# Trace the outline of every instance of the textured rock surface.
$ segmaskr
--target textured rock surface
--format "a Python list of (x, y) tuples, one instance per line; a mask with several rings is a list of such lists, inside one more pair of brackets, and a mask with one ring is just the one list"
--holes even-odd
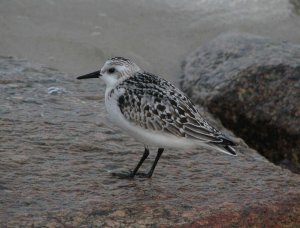
[(227, 33), (218, 37), (207, 45), (198, 49), (186, 59), (182, 84), (183, 90), (197, 103), (208, 107), (209, 111), (219, 117), (226, 127), (232, 130), (246, 141), (252, 147), (277, 164), (288, 165), (291, 170), (300, 173), (300, 73), (300, 45), (281, 42), (274, 42), (269, 39), (246, 34)]
[[(135, 165), (142, 153), (142, 145), (116, 130), (112, 130), (106, 123), (103, 99), (103, 83), (96, 81), (77, 81), (74, 76), (68, 76), (51, 69), (31, 64), (25, 61), (2, 57), (0, 61), (0, 154), (0, 227), (32, 226), (39, 227), (85, 227), (108, 226), (112, 227), (136, 225), (140, 227), (148, 225), (159, 226), (232, 226), (252, 226), (264, 224), (268, 227), (283, 225), (294, 227), (300, 223), (300, 177), (274, 165), (249, 148), (239, 147), (239, 156), (235, 157), (224, 155), (217, 152), (204, 149), (182, 151), (166, 150), (159, 163), (152, 179), (123, 180), (111, 177), (110, 172), (119, 169), (129, 169)], [(152, 161), (148, 161), (142, 168), (147, 169)]]

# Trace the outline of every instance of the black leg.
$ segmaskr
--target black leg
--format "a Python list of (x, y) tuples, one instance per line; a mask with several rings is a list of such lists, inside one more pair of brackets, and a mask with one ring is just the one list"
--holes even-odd
[(135, 168), (132, 173), (133, 173), (133, 177), (135, 175), (142, 164), (148, 156), (149, 155), (149, 151), (148, 147), (145, 147), (145, 150), (143, 155), (139, 162)]
[(148, 147), (145, 147), (145, 149), (144, 153), (139, 162), (133, 171), (131, 171), (124, 173), (112, 173), (113, 176), (116, 176), (122, 178), (133, 178), (136, 174), (138, 170), (142, 164), (148, 156), (149, 155), (149, 151)]
[(150, 170), (147, 174), (142, 173), (138, 173), (139, 176), (142, 177), (146, 177), (150, 178), (151, 177), (158, 162), (158, 161), (160, 158), (164, 150), (164, 148), (159, 148), (154, 162)]

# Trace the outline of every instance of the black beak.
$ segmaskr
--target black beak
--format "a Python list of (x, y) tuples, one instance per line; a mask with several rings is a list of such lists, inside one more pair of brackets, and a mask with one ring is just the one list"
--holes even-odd
[(85, 79), (94, 78), (98, 78), (102, 75), (101, 74), (99, 70), (88, 74), (77, 77), (77, 79)]

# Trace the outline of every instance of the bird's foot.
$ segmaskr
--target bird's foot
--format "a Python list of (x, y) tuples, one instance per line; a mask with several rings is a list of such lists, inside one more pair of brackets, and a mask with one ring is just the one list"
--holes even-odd
[(140, 177), (141, 178), (149, 178), (153, 175), (149, 173), (138, 172), (137, 174), (136, 172), (136, 176)]
[(134, 173), (131, 171), (123, 171), (125, 172), (116, 173), (112, 173), (112, 176), (119, 177), (117, 178), (124, 179), (133, 179), (134, 177)]
[(124, 172), (112, 173), (112, 176), (119, 177), (117, 178), (124, 179), (132, 179), (136, 176), (142, 178), (150, 178), (152, 175), (153, 174), (149, 172), (147, 173), (142, 172), (138, 172), (135, 174), (132, 172), (134, 171), (122, 171)]

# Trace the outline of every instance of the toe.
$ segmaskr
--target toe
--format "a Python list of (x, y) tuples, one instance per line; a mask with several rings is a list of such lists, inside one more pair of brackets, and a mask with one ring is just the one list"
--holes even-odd
[(113, 176), (123, 179), (130, 179), (134, 178), (134, 176), (132, 172), (133, 171), (129, 171), (127, 172), (113, 173), (112, 172), (112, 176)]
[(147, 173), (140, 173), (140, 172), (136, 174), (137, 176), (143, 178), (147, 178), (152, 177)]

